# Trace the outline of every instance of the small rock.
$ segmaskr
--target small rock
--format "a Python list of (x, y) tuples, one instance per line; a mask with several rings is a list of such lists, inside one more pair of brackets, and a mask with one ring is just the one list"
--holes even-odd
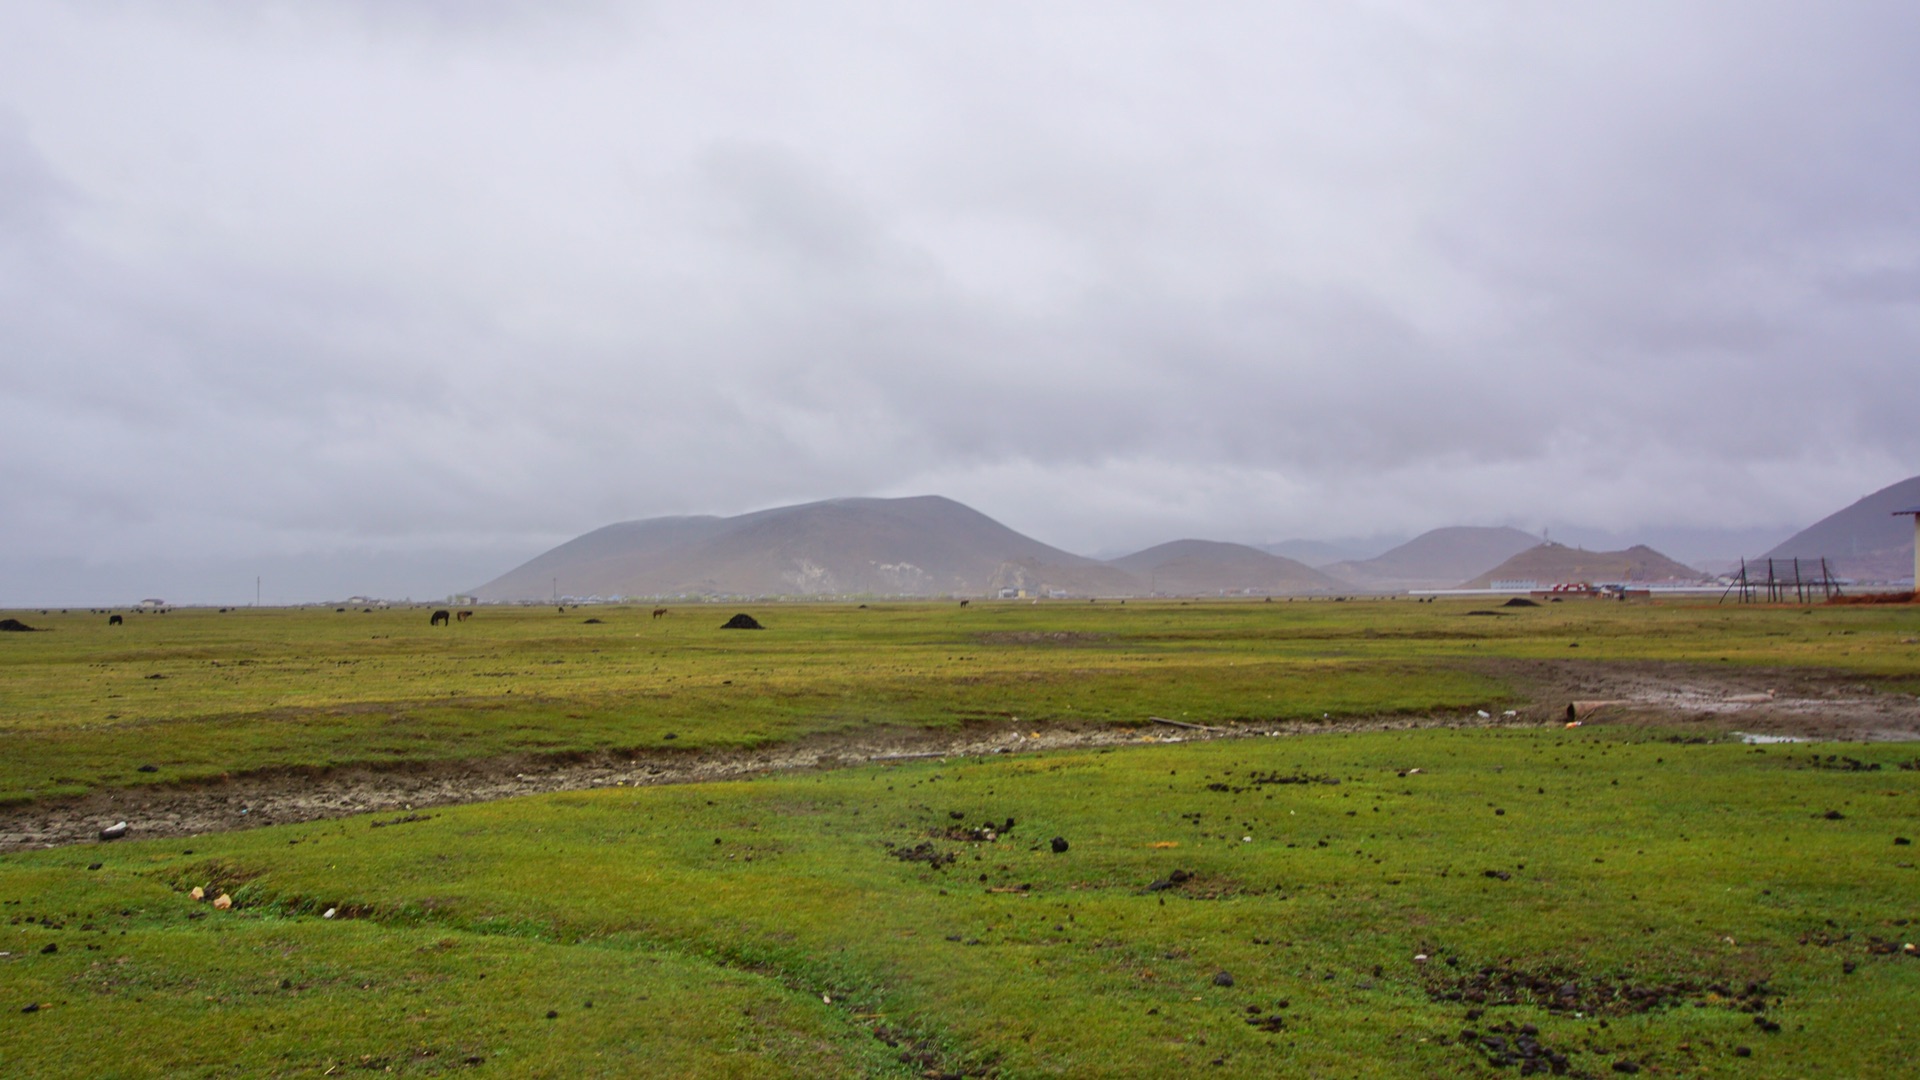
[(89, 863), (87, 870), (98, 870), (102, 868), (103, 864), (99, 862)]
[(1223, 970), (1216, 973), (1212, 978), (1212, 984), (1216, 986), (1225, 987), (1230, 987), (1236, 984), (1230, 973)]
[(1069, 842), (1061, 836), (1057, 836), (1051, 839), (1050, 844), (1052, 852), (1056, 854), (1064, 853), (1069, 850)]
[(113, 825), (103, 828), (99, 832), (99, 838), (104, 841), (116, 840), (125, 837), (129, 827), (127, 822), (123, 820)]
[(136, 771), (144, 773), (153, 773), (158, 771), (158, 767), (152, 764), (144, 764), (138, 767)]
[(1629, 1059), (1623, 1059), (1613, 1062), (1612, 1071), (1625, 1074), (1637, 1074), (1640, 1070), (1639, 1064)]
[(1736, 1045), (1733, 1049), (1733, 1054), (1737, 1057), (1745, 1058), (1751, 1056), (1752, 1051), (1748, 1046), (1742, 1045)]
[(199, 886), (195, 886), (189, 892), (190, 897), (196, 901), (204, 899), (205, 895), (205, 891), (203, 887)]
[(44, 955), (50, 955), (58, 952), (58, 945), (55, 943), (48, 943), (39, 951)]
[(232, 901), (229, 895), (223, 892), (212, 901), (212, 906), (219, 910), (229, 910), (232, 906)]
[(322, 919), (333, 919), (337, 913), (337, 908), (329, 907), (322, 915)]

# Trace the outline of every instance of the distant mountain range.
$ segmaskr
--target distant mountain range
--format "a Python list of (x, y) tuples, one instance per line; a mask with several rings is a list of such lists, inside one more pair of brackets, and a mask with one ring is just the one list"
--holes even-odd
[(1164, 544), (1109, 563), (1078, 556), (1029, 538), (951, 499), (925, 496), (899, 499), (838, 499), (729, 517), (667, 517), (610, 525), (563, 544), (472, 591), (481, 600), (522, 601), (568, 596), (827, 595), (1087, 596), (1279, 594), (1343, 591), (1347, 585), (1300, 563), (1243, 545), (1190, 540)]
[(1914, 570), (1914, 529), (1912, 519), (1892, 516), (1897, 511), (1920, 506), (1920, 475), (1885, 487), (1826, 517), (1777, 545), (1762, 557), (1814, 559), (1827, 558), (1837, 575), (1869, 584), (1911, 580)]
[[(1378, 556), (1314, 565), (1273, 552), (1275, 546), (1318, 555), (1305, 541), (1261, 547), (1193, 539), (1176, 541), (1107, 561), (1079, 556), (1029, 538), (950, 498), (924, 496), (898, 499), (837, 499), (728, 517), (665, 517), (615, 524), (579, 536), (472, 591), (482, 600), (523, 601), (565, 596), (994, 596), (1283, 595), (1490, 586), (1493, 581), (1533, 581), (1545, 585), (1579, 581), (1694, 582), (1706, 576), (1645, 546), (1596, 552), (1545, 542), (1513, 528), (1453, 527), (1432, 530)], [(1912, 525), (1891, 512), (1920, 504), (1920, 476), (1878, 491), (1791, 538), (1770, 552), (1774, 557), (1831, 558), (1841, 574), (1869, 581), (1899, 580), (1912, 572)]]

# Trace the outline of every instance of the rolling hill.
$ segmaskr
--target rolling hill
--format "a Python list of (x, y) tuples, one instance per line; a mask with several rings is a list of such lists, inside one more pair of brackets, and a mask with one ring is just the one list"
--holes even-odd
[(1341, 562), (1320, 567), (1324, 572), (1352, 582), (1359, 589), (1383, 591), (1447, 587), (1483, 572), (1539, 543), (1538, 538), (1511, 527), (1448, 527), (1431, 530), (1373, 559)]
[(1911, 519), (1893, 516), (1895, 511), (1920, 506), (1920, 475), (1885, 487), (1818, 521), (1770, 550), (1764, 557), (1813, 559), (1826, 558), (1839, 576), (1865, 582), (1889, 582), (1909, 580), (1914, 570), (1914, 529)]
[(1637, 545), (1621, 551), (1594, 552), (1549, 542), (1540, 544), (1508, 559), (1492, 569), (1464, 583), (1462, 588), (1488, 588), (1496, 581), (1531, 581), (1543, 588), (1562, 583), (1584, 582), (1595, 583), (1631, 582), (1640, 584), (1694, 582), (1705, 579), (1704, 575), (1643, 545)]
[(1283, 595), (1348, 590), (1347, 584), (1300, 562), (1245, 545), (1188, 539), (1163, 544), (1114, 560), (1110, 564), (1144, 580), (1149, 593), (1180, 595), (1215, 595), (1224, 594)]
[(1037, 593), (1056, 589), (1075, 595), (1126, 595), (1141, 589), (1125, 570), (1060, 550), (1023, 535), (955, 501), (936, 496), (893, 499), (837, 499), (728, 517), (674, 517), (619, 523), (582, 535), (473, 590), (482, 601), (540, 600), (553, 596), (824, 595), (981, 595), (1006, 587)]

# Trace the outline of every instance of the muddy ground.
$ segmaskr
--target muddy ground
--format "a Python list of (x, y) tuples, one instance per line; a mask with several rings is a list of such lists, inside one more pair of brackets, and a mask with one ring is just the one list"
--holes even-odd
[(1530, 704), (1522, 708), (1400, 717), (1347, 719), (1332, 724), (1243, 722), (1212, 729), (1149, 721), (1143, 726), (1052, 725), (1036, 730), (1018, 724), (977, 726), (957, 731), (874, 730), (747, 751), (680, 752), (647, 751), (315, 771), (272, 771), (197, 785), (107, 790), (76, 799), (45, 801), (0, 809), (0, 851), (96, 841), (101, 829), (125, 820), (129, 837), (185, 836), (373, 812), (402, 811), (562, 790), (727, 780), (773, 773), (869, 763), (1119, 745), (1363, 730), (1565, 723), (1569, 707), (1583, 724), (1653, 724), (1694, 728), (1702, 735), (1748, 734), (1848, 741), (1920, 740), (1920, 699), (1880, 690), (1857, 675), (1805, 670), (1717, 669), (1697, 665), (1503, 661), (1497, 669)]

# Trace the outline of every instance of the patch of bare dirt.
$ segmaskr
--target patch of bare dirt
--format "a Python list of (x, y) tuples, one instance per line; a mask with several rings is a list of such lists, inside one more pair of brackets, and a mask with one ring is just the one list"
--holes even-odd
[(772, 773), (869, 764), (1093, 747), (1183, 742), (1238, 737), (1368, 729), (1383, 730), (1478, 722), (1412, 717), (1337, 723), (1270, 723), (1169, 731), (1111, 726), (1053, 726), (1035, 731), (1028, 725), (1001, 725), (957, 731), (875, 731), (820, 737), (760, 750), (692, 752), (649, 751), (498, 759), (485, 761), (321, 770), (275, 770), (197, 785), (107, 790), (81, 797), (0, 808), (0, 851), (56, 846), (99, 839), (99, 830), (120, 821), (129, 822), (128, 838), (185, 836), (368, 813), (410, 812), (429, 807), (480, 802), (544, 792), (742, 779)]

